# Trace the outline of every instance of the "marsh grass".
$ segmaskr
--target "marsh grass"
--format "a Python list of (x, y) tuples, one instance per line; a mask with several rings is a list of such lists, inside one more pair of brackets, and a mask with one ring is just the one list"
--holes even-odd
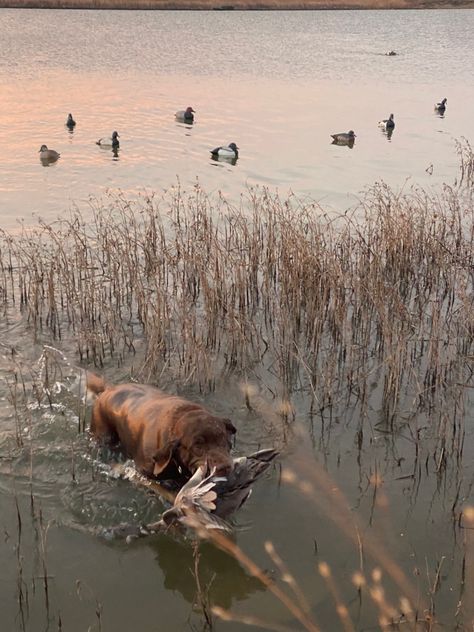
[(163, 372), (197, 384), (203, 391), (212, 390), (224, 374), (265, 383), (291, 422), (290, 392), (307, 392), (312, 412), (334, 415), (357, 407), (363, 441), (363, 423), (369, 407), (380, 409), (380, 424), (388, 433), (408, 424), (416, 438), (417, 429), (409, 417), (425, 415), (440, 441), (436, 459), (439, 472), (444, 468), (446, 454), (460, 453), (463, 441), (463, 393), (472, 380), (474, 317), (473, 305), (474, 221), (470, 195), (474, 173), (472, 152), (468, 144), (460, 144), (461, 167), (458, 182), (434, 195), (418, 189), (397, 193), (381, 182), (369, 189), (359, 207), (340, 216), (327, 215), (314, 203), (302, 203), (292, 195), (285, 200), (265, 189), (250, 189), (237, 209), (220, 197), (209, 199), (197, 185), (190, 194), (175, 186), (161, 200), (151, 196), (132, 202), (119, 195), (105, 204), (93, 201), (88, 220), (77, 210), (67, 218), (14, 235), (0, 235), (0, 293), (4, 305), (17, 305), (38, 337), (47, 336), (60, 343), (66, 332), (81, 363), (101, 368), (107, 360), (119, 365), (136, 353), (135, 375), (141, 380), (159, 382)]

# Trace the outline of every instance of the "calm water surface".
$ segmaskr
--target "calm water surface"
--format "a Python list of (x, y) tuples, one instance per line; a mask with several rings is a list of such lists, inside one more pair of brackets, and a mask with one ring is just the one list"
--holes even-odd
[[(474, 14), (468, 11), (326, 12), (166, 12), (40, 11), (0, 10), (0, 76), (0, 173), (2, 226), (11, 229), (20, 217), (31, 223), (33, 213), (51, 221), (74, 203), (85, 208), (88, 197), (101, 195), (108, 189), (121, 189), (128, 194), (166, 189), (179, 179), (186, 188), (198, 179), (209, 193), (220, 190), (235, 201), (248, 185), (261, 184), (317, 199), (326, 207), (347, 208), (365, 186), (380, 178), (399, 187), (407, 180), (428, 185), (452, 178), (457, 163), (453, 139), (470, 134), (474, 88), (472, 83)], [(209, 149), (233, 141), (242, 149), (236, 166), (211, 161)], [(94, 145), (95, 140), (117, 129), (122, 136), (118, 158)], [(353, 128), (358, 136), (354, 148), (332, 146), (329, 134)], [(62, 153), (58, 163), (45, 169), (38, 159), (38, 148), (44, 143)], [(198, 111), (193, 127), (174, 122), (174, 112), (190, 104)], [(394, 112), (397, 127), (389, 143), (376, 122)], [(444, 119), (434, 115), (433, 103), (447, 96), (448, 108)], [(79, 123), (72, 134), (63, 124), (69, 111)], [(382, 54), (392, 48), (400, 54), (394, 58)]]
[[(398, 188), (414, 182), (433, 187), (455, 177), (457, 162), (454, 140), (472, 131), (474, 11), (323, 12), (132, 12), (0, 10), (0, 227), (14, 232), (20, 220), (34, 224), (38, 215), (50, 222), (76, 204), (87, 218), (89, 198), (120, 190), (131, 196), (169, 188), (178, 181), (187, 190), (198, 180), (210, 195), (220, 190), (235, 203), (248, 186), (257, 184), (319, 200), (324, 207), (342, 209), (354, 204), (362, 188), (380, 178)], [(20, 422), (27, 440), (32, 439), (34, 454), (17, 446), (9, 391), (1, 384), (0, 439), (0, 523), (3, 533), (0, 546), (0, 608), (5, 630), (140, 631), (206, 630), (197, 604), (192, 545), (163, 535), (130, 545), (104, 542), (93, 533), (95, 526), (155, 519), (162, 509), (160, 502), (127, 482), (114, 480), (77, 429), (77, 399), (64, 391), (55, 397), (55, 410), (32, 409)], [(450, 508), (460, 490), (472, 490), (474, 453), (472, 428), (466, 429), (465, 466), (439, 480), (421, 472), (415, 489), (410, 478), (414, 447), (409, 434), (393, 439), (372, 429), (371, 449), (356, 451), (356, 432), (335, 420), (330, 433), (315, 431), (312, 440), (292, 440), (281, 461), (295, 465), (308, 453), (326, 466), (334, 482), (329, 495), (341, 489), (367, 528), (383, 535), (385, 546), (417, 585), (431, 585), (442, 560), (436, 599), (445, 629), (453, 629), (460, 594), (462, 546), (454, 536)], [(319, 560), (329, 561), (358, 630), (377, 629), (377, 616), (367, 597), (361, 604), (350, 578), (360, 564), (359, 550), (346, 534), (335, 528), (327, 502), (307, 502), (289, 486), (281, 486), (277, 467), (256, 486), (252, 497), (237, 517), (237, 543), (272, 576), (277, 576), (276, 566), (263, 551), (263, 541), (271, 540), (300, 584), (323, 631), (342, 629), (328, 589), (315, 568)], [(298, 630), (298, 624), (249, 573), (223, 554), (205, 546), (200, 569), (212, 603)], [(237, 384), (230, 384), (206, 397), (188, 385), (186, 392), (219, 413), (231, 416), (238, 429), (236, 451), (241, 454), (273, 443), (273, 438), (246, 407)], [(11, 346), (26, 365), (34, 365), (46, 340), (36, 340), (20, 318), (0, 321), (0, 376), (8, 376), (13, 363)], [(242, 148), (236, 166), (210, 160), (209, 149), (232, 140)], [(94, 140), (117, 129), (122, 136), (118, 157), (95, 146)], [(388, 501), (374, 510), (373, 488), (367, 483), (375, 471), (383, 477)], [(358, 136), (354, 148), (332, 146), (329, 134), (353, 128)], [(62, 153), (59, 162), (45, 168), (38, 159), (38, 148), (44, 143)], [(195, 125), (175, 123), (174, 112), (189, 105), (197, 110)], [(393, 111), (397, 126), (390, 141), (376, 126)], [(108, 378), (123, 379), (131, 366), (106, 366)], [(445, 117), (433, 113), (433, 102), (449, 98)], [(33, 467), (36, 519), (30, 513), (30, 472)], [(72, 134), (63, 126), (69, 111), (79, 123)], [(242, 623), (217, 623), (216, 630), (243, 630)], [(45, 558), (39, 536), (48, 526)], [(310, 428), (311, 415), (303, 414), (298, 419)], [(43, 530), (38, 527), (38, 506), (44, 514)], [(395, 58), (382, 54), (392, 48), (399, 53)], [(47, 598), (43, 576), (49, 577)]]

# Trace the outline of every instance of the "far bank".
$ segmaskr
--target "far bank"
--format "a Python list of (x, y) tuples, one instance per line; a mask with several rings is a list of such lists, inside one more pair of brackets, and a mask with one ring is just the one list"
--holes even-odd
[(214, 10), (228, 11), (237, 10), (360, 10), (405, 9), (437, 9), (474, 8), (474, 0), (328, 0), (308, 0), (303, 2), (287, 0), (153, 0), (0, 0), (0, 8), (65, 9), (149, 10)]

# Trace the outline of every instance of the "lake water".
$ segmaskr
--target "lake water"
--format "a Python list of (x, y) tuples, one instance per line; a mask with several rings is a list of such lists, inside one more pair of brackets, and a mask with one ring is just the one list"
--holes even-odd
[[(211, 196), (221, 191), (235, 205), (250, 186), (260, 185), (320, 202), (323, 208), (342, 210), (354, 205), (364, 187), (380, 179), (400, 189), (415, 184), (434, 188), (455, 178), (458, 163), (454, 139), (470, 137), (474, 88), (474, 11), (179, 12), (0, 10), (0, 227), (14, 233), (21, 222), (30, 226), (40, 217), (50, 223), (76, 205), (90, 217), (89, 201), (120, 190), (128, 197), (167, 190), (178, 183), (187, 191), (198, 181)], [(163, 535), (127, 545), (97, 538), (96, 526), (155, 519), (163, 507), (158, 500), (129, 483), (114, 479), (77, 428), (77, 399), (60, 392), (52, 410), (32, 408), (19, 422), (25, 441), (18, 447), (11, 390), (0, 382), (0, 424), (0, 605), (4, 630), (127, 631), (207, 630), (196, 595), (192, 544)], [(237, 517), (237, 543), (274, 579), (279, 575), (277, 564), (264, 553), (263, 542), (271, 540), (298, 582), (322, 631), (342, 629), (330, 590), (317, 571), (318, 561), (328, 561), (357, 630), (377, 629), (379, 609), (351, 585), (352, 574), (366, 558), (358, 546), (352, 514), (384, 541), (383, 555), (394, 556), (420, 592), (430, 586), (443, 629), (455, 630), (459, 600), (472, 615), (472, 606), (462, 593), (473, 589), (472, 571), (463, 572), (463, 555), (474, 555), (473, 545), (455, 531), (451, 509), (459, 499), (472, 502), (474, 474), (473, 428), (466, 427), (465, 460), (439, 478), (424, 464), (413, 484), (414, 443), (408, 431), (394, 438), (370, 429), (369, 447), (357, 451), (358, 431), (337, 419), (330, 428), (293, 442), (280, 461), (293, 467), (316, 458), (331, 473), (326, 491), (314, 490), (312, 503), (281, 482), (279, 466), (271, 469)], [(293, 616), (236, 561), (207, 545), (201, 553), (201, 574), (212, 604), (292, 630), (301, 629)], [(238, 429), (236, 449), (240, 454), (273, 444), (274, 438), (245, 407), (239, 385), (232, 382), (223, 389), (204, 395), (191, 383), (180, 389), (219, 413), (231, 416)], [(35, 337), (14, 304), (0, 315), (0, 376), (9, 378), (12, 365), (35, 366), (48, 336)], [(233, 141), (241, 147), (236, 165), (211, 160), (209, 149)], [(94, 144), (96, 139), (118, 129), (121, 145), (117, 155)], [(353, 148), (331, 144), (330, 134), (353, 129), (358, 136)], [(37, 153), (43, 142), (62, 154), (56, 163), (43, 167)], [(104, 369), (108, 377), (121, 379), (133, 365), (133, 358), (118, 366), (111, 361)], [(173, 113), (191, 104), (197, 112), (193, 126), (176, 122)], [(397, 126), (390, 140), (376, 125), (393, 111)], [(350, 513), (337, 523), (338, 489), (345, 492)], [(380, 505), (369, 482), (376, 472), (385, 483)], [(434, 112), (433, 103), (448, 97), (447, 113), (441, 117)], [(215, 621), (215, 629), (241, 631), (245, 625)], [(78, 122), (72, 133), (64, 125), (69, 111)], [(71, 331), (58, 343), (68, 355)], [(300, 419), (308, 430), (311, 415)], [(398, 54), (392, 58), (383, 54), (393, 48)], [(31, 478), (35, 510), (31, 511)], [(164, 375), (164, 386), (175, 387)]]
[[(471, 132), (472, 81), (474, 16), (471, 11), (309, 12), (221, 12), (41, 11), (1, 10), (0, 75), (0, 155), (2, 227), (12, 229), (20, 217), (31, 224), (33, 213), (51, 221), (75, 203), (85, 209), (89, 196), (101, 196), (107, 189), (120, 189), (130, 196), (146, 190), (162, 191), (180, 180), (183, 187), (191, 187), (197, 178), (208, 193), (219, 191), (237, 201), (246, 186), (258, 184), (314, 198), (327, 208), (343, 209), (353, 204), (363, 187), (380, 178), (398, 187), (408, 181), (428, 185), (451, 179), (457, 164), (453, 140)], [(236, 166), (211, 161), (209, 149), (233, 141), (241, 148)], [(117, 158), (95, 145), (95, 140), (118, 129), (122, 145)], [(331, 145), (330, 133), (354, 129), (358, 137), (353, 149)], [(57, 164), (44, 168), (38, 158), (38, 149), (44, 143), (62, 154)], [(197, 111), (193, 127), (175, 122), (174, 112), (189, 105)], [(376, 124), (393, 112), (397, 126), (389, 142)], [(435, 115), (432, 104), (448, 96), (448, 107), (444, 118)], [(71, 111), (78, 123), (72, 134), (63, 124)], [(393, 58), (383, 54), (392, 48), (399, 54)]]

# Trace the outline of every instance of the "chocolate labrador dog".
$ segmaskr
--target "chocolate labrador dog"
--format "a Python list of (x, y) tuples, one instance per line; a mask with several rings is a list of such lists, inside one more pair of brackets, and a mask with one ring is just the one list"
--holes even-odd
[(123, 450), (134, 460), (138, 469), (146, 476), (160, 478), (188, 478), (202, 465), (216, 468), (216, 473), (224, 475), (233, 470), (233, 461), (230, 453), (232, 436), (237, 432), (231, 420), (213, 415), (201, 405), (177, 396), (167, 394), (152, 386), (133, 383), (115, 385), (109, 384), (95, 374), (87, 372), (87, 389), (98, 396), (94, 403), (91, 421), (91, 433), (100, 440), (112, 443), (119, 441)]

